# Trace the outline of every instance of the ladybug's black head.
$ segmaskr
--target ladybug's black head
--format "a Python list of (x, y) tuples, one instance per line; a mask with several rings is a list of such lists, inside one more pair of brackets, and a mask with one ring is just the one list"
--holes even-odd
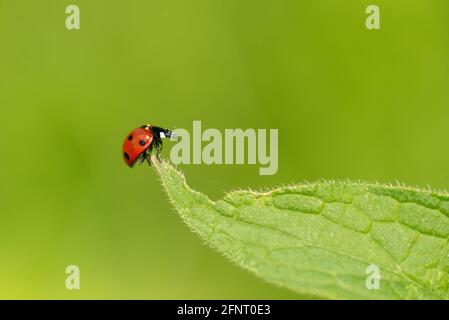
[(151, 127), (155, 135), (159, 138), (163, 138), (174, 139), (179, 140), (178, 136), (174, 134), (171, 130), (153, 126)]
[(173, 140), (179, 140), (179, 137), (170, 130), (169, 129), (165, 129), (163, 135), (164, 133), (165, 137)]

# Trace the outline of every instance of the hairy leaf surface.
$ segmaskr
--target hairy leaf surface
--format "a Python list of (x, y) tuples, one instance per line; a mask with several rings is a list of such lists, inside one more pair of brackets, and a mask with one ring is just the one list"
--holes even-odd
[[(167, 162), (153, 161), (168, 195), (176, 210), (187, 225), (197, 233), (208, 244), (237, 264), (267, 281), (293, 290), (301, 294), (332, 299), (449, 299), (449, 196), (443, 193), (419, 190), (401, 186), (340, 182), (319, 182), (282, 187), (263, 193), (244, 191), (231, 192), (222, 199), (214, 202), (203, 194), (189, 188), (182, 174)], [(380, 274), (379, 289), (368, 289), (373, 280), (371, 265), (378, 269)]]

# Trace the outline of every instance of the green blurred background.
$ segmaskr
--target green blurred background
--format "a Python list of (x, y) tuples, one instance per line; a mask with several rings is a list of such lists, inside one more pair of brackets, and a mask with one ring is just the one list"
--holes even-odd
[[(132, 128), (145, 123), (190, 129), (194, 120), (201, 120), (204, 128), (279, 128), (279, 172), (273, 176), (258, 176), (258, 165), (180, 165), (192, 186), (216, 199), (235, 188), (256, 188), (315, 179), (351, 179), (387, 182), (399, 181), (413, 185), (449, 188), (448, 160), (449, 112), (449, 0), (374, 1), (348, 0), (204, 0), (124, 1), (50, 0), (34, 1), (0, 0), (0, 104), (2, 114), (0, 220), (0, 298), (76, 298), (197, 299), (238, 298), (297, 299), (298, 295), (266, 283), (231, 263), (203, 244), (183, 223), (170, 207), (153, 169), (145, 165), (132, 169), (126, 168), (121, 157), (121, 141)], [(365, 7), (373, 3), (380, 6), (382, 30), (366, 30), (365, 25)], [(65, 7), (71, 4), (79, 5), (81, 12), (81, 30), (69, 31), (65, 28)], [(70, 291), (65, 288), (65, 269), (71, 263), (81, 268), (81, 289)], [(165, 144), (164, 157), (168, 156), (170, 142)]]

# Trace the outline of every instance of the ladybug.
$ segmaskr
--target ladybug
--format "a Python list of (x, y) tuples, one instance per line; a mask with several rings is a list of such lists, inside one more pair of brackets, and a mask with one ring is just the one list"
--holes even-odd
[(131, 168), (137, 162), (140, 164), (146, 160), (151, 165), (150, 157), (154, 147), (156, 150), (156, 154), (158, 157), (162, 149), (162, 138), (177, 138), (170, 130), (150, 125), (143, 125), (143, 126), (136, 128), (129, 133), (124, 140), (122, 148), (122, 152), (123, 158), (126, 164)]

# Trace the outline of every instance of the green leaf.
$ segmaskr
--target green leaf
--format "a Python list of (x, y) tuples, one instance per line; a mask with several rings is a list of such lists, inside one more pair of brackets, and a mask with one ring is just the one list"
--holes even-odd
[[(153, 160), (163, 185), (176, 210), (187, 225), (197, 233), (208, 244), (237, 264), (267, 281), (293, 290), (304, 295), (333, 299), (449, 299), (449, 195), (401, 186), (343, 182), (320, 182), (281, 187), (268, 192), (239, 191), (230, 193), (221, 200), (214, 202), (204, 195), (188, 187), (182, 174), (165, 161), (160, 162)], [(380, 273), (380, 289), (367, 289), (366, 284), (370, 265), (376, 266)]]

